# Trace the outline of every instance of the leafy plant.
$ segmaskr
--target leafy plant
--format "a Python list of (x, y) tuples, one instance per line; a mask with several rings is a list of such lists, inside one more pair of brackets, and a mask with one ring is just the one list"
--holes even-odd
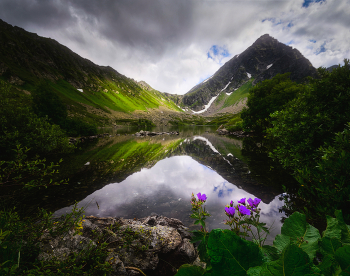
[[(201, 261), (206, 263), (205, 269), (191, 265), (185, 265), (181, 266), (176, 275), (180, 276), (187, 275), (227, 275), (270, 276), (291, 275), (295, 276), (320, 275), (348, 275), (350, 271), (350, 226), (345, 224), (341, 211), (335, 211), (335, 218), (327, 216), (327, 227), (321, 236), (318, 230), (306, 222), (306, 215), (296, 212), (288, 218), (287, 218), (281, 230), (281, 234), (277, 235), (272, 246), (264, 246), (260, 247), (254, 242), (245, 240), (236, 234), (235, 231), (227, 230), (215, 229), (208, 233), (198, 246), (198, 251)], [(231, 210), (227, 208), (228, 213), (231, 214)], [(196, 234), (193, 241), (197, 241)]]

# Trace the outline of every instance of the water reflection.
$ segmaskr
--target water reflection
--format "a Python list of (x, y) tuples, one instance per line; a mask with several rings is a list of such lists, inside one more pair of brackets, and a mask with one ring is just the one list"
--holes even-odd
[[(189, 156), (171, 156), (160, 161), (150, 168), (144, 168), (134, 173), (119, 183), (111, 183), (89, 195), (79, 203), (79, 207), (86, 207), (86, 215), (138, 218), (148, 216), (152, 213), (180, 219), (188, 226), (193, 227), (193, 220), (189, 218), (191, 208), (190, 203), (190, 193), (205, 193), (208, 197), (206, 207), (212, 216), (207, 220), (210, 229), (217, 228), (228, 228), (222, 223), (226, 217), (224, 213), (224, 206), (232, 200), (236, 202), (243, 197), (254, 197), (256, 196), (238, 187), (237, 183), (230, 182), (208, 166), (202, 164)], [(277, 210), (284, 204), (275, 196), (269, 203), (261, 203), (262, 212), (261, 220), (271, 225), (274, 221), (274, 229), (271, 235), (272, 239), (280, 230), (280, 219), (282, 215)], [(201, 142), (205, 144), (204, 155), (212, 154), (221, 155), (214, 145), (202, 137), (195, 137), (194, 142)], [(198, 149), (201, 144), (195, 144), (188, 140), (181, 145), (183, 151), (187, 146), (194, 145)], [(57, 215), (70, 211), (72, 207), (66, 207), (56, 212)], [(224, 163), (231, 167), (228, 163), (224, 160)]]

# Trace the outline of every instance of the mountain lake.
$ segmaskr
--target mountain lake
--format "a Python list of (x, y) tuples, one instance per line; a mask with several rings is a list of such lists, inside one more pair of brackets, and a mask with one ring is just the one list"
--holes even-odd
[(45, 190), (41, 206), (51, 210), (56, 217), (71, 211), (74, 203), (78, 201), (78, 207), (84, 207), (86, 216), (140, 218), (156, 214), (179, 219), (192, 230), (199, 228), (190, 217), (191, 211), (190, 194), (205, 193), (208, 198), (205, 205), (206, 209), (211, 215), (207, 220), (208, 229), (221, 228), (229, 228), (224, 222), (226, 218), (224, 208), (232, 200), (236, 203), (242, 198), (261, 198), (261, 222), (265, 222), (271, 229), (266, 243), (271, 244), (275, 236), (280, 233), (282, 223), (281, 219), (286, 215), (279, 209), (283, 206), (282, 187), (292, 178), (283, 172), (276, 171), (259, 144), (249, 138), (236, 138), (218, 135), (216, 131), (217, 127), (203, 126), (188, 126), (180, 128), (156, 128), (151, 131), (179, 131), (179, 135), (165, 135), (138, 137), (134, 135), (139, 129), (130, 127), (101, 129), (102, 134), (108, 132), (109, 136), (97, 139), (91, 142), (81, 144), (83, 148), (77, 153), (65, 156), (59, 168), (62, 177), (69, 180), (69, 184), (52, 187)]

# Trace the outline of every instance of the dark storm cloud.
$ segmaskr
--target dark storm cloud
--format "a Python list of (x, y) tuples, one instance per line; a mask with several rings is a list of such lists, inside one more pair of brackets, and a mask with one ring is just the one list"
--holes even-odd
[[(143, 49), (149, 51), (154, 54), (159, 54), (168, 48), (180, 43), (184, 41), (191, 36), (193, 21), (193, 2), (184, 0), (117, 0), (102, 0), (98, 1), (94, 0), (70, 0), (66, 1), (60, 0), (1, 0), (0, 7), (0, 18), (6, 21), (24, 28), (31, 26), (43, 27), (55, 30), (71, 26), (75, 24), (81, 23), (87, 30), (91, 29), (98, 33), (101, 38), (119, 43), (128, 47)], [(85, 40), (81, 38), (81, 34), (72, 32), (71, 30), (70, 37), (83, 44)]]
[(27, 28), (30, 26), (43, 26), (54, 29), (61, 28), (75, 23), (76, 19), (71, 13), (68, 6), (63, 3), (65, 1), (53, 0), (54, 1), (46, 0), (0, 0), (0, 18), (5, 21), (10, 23), (10, 24), (19, 26), (23, 28)]

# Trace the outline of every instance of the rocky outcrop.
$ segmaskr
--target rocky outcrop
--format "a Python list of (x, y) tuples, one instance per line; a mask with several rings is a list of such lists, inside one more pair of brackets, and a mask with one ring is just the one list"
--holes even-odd
[(134, 134), (134, 135), (139, 137), (144, 136), (149, 136), (166, 135), (179, 135), (179, 132), (178, 131), (170, 132), (156, 132), (144, 131), (142, 130)]
[(74, 231), (70, 231), (64, 235), (53, 238), (48, 233), (43, 236), (40, 244), (41, 252), (39, 256), (39, 260), (47, 260), (53, 258), (63, 260), (73, 253), (78, 253), (83, 250), (98, 246), (96, 242), (96, 237), (103, 235), (108, 244), (108, 249), (109, 253), (106, 259), (112, 266), (114, 271), (112, 275), (142, 275), (139, 270), (150, 276), (171, 275), (175, 275), (177, 270), (182, 264), (189, 263), (193, 263), (197, 258), (197, 253), (192, 243), (190, 243), (190, 234), (187, 229), (180, 220), (155, 215), (139, 219), (107, 218), (101, 218), (89, 216), (84, 219), (82, 225), (81, 235), (75, 235)]
[(108, 133), (103, 133), (105, 134), (101, 134), (90, 136), (83, 136), (79, 138), (69, 137), (69, 143), (71, 144), (75, 144), (79, 141), (80, 142), (91, 141), (99, 138), (106, 137), (111, 137), (113, 136)]
[(250, 135), (250, 133), (242, 131), (235, 131), (231, 132), (224, 128), (220, 129), (218, 129), (217, 132), (219, 135), (230, 135), (240, 138), (249, 137)]

